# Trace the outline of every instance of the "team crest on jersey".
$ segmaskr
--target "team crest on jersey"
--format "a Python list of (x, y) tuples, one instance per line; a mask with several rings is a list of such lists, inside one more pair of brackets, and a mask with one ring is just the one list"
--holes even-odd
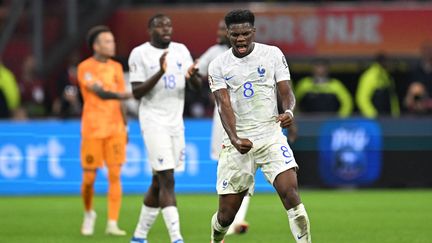
[(177, 66), (179, 69), (180, 71), (182, 67), (182, 63), (178, 61), (177, 62)]
[(86, 72), (84, 75), (84, 79), (87, 81), (91, 81), (92, 79), (92, 74), (90, 72)]
[(285, 56), (282, 56), (282, 62), (286, 69), (288, 68), (288, 66)]
[(257, 71), (259, 75), (259, 77), (264, 77), (265, 75), (266, 70), (265, 69), (261, 64), (259, 67), (258, 65)]

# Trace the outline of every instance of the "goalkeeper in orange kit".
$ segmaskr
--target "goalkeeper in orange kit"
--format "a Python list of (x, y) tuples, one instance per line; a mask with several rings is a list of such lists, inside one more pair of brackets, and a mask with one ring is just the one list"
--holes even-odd
[(125, 92), (125, 84), (122, 67), (119, 63), (111, 59), (115, 54), (115, 47), (114, 36), (106, 26), (96, 26), (90, 30), (87, 37), (88, 45), (93, 51), (93, 55), (80, 63), (78, 67), (78, 79), (84, 102), (83, 108), (81, 130), (82, 135), (81, 152), (81, 162), (83, 170), (83, 177), (81, 191), (85, 210), (81, 233), (88, 236), (93, 234), (96, 217), (96, 213), (93, 209), (94, 184), (97, 170), (105, 164), (108, 169), (108, 179), (109, 183), (108, 196), (108, 220), (106, 233), (113, 235), (126, 235), (126, 231), (120, 230), (117, 224), (121, 203), (122, 191), (120, 177), (122, 164), (125, 162), (127, 141), (126, 120), (121, 101), (131, 97), (130, 93)]

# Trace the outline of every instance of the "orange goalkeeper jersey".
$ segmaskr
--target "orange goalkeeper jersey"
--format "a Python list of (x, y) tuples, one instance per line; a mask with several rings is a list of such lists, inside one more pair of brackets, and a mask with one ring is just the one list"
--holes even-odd
[(106, 62), (101, 62), (92, 57), (91, 57), (81, 62), (78, 66), (78, 79), (84, 102), (82, 116), (81, 131), (83, 137), (90, 138), (106, 138), (118, 134), (124, 133), (125, 131), (121, 108), (121, 101), (112, 99), (108, 100), (104, 100), (100, 98), (88, 88), (97, 83), (106, 91), (117, 92), (125, 92), (125, 83), (121, 64), (115, 61), (110, 59)]

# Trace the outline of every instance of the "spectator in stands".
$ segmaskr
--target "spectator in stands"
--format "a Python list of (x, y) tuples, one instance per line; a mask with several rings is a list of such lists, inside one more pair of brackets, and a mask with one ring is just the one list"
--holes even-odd
[(321, 58), (320, 60), (316, 60), (313, 66), (313, 75), (304, 78), (299, 81), (295, 89), (296, 98), (300, 111), (307, 112), (337, 113), (339, 117), (347, 117), (352, 114), (353, 106), (352, 96), (342, 82), (337, 79), (329, 77), (328, 70), (328, 61)]
[(28, 56), (25, 60), (23, 64), (22, 73), (20, 83), (20, 88), (22, 100), (22, 103), (28, 117), (40, 117), (46, 114), (46, 103), (45, 105), (46, 94), (43, 81), (38, 78), (36, 67), (36, 62), (33, 56)]
[(0, 59), (0, 118), (10, 118), (18, 108), (20, 103), (20, 98), (19, 89), (14, 75), (7, 67), (3, 65), (2, 61)]
[(410, 83), (405, 100), (405, 106), (407, 107), (408, 111), (419, 114), (423, 114), (432, 112), (432, 42), (425, 42), (421, 48), (421, 60), (417, 67), (413, 71), (410, 79)]
[(80, 57), (78, 53), (74, 53), (69, 57), (68, 64), (64, 71), (60, 75), (60, 76), (57, 80), (57, 93), (60, 96), (54, 100), (53, 109), (54, 114), (58, 115), (63, 118), (78, 117), (81, 115), (82, 107), (82, 99), (78, 85), (77, 78), (77, 66), (80, 60)]
[(399, 117), (400, 113), (399, 103), (395, 88), (394, 80), (392, 78), (388, 70), (388, 58), (385, 54), (381, 53), (376, 56), (375, 60), (372, 64), (360, 77), (356, 95), (356, 99), (357, 105), (362, 115), (368, 118), (375, 118), (379, 115), (390, 115), (394, 117)]

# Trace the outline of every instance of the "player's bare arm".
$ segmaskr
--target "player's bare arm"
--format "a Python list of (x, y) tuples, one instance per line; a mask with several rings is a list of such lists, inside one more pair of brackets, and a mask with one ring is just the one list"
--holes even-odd
[(158, 72), (157, 72), (147, 80), (143, 82), (131, 81), (133, 95), (136, 99), (140, 99), (142, 97), (152, 90), (165, 73), (167, 68), (167, 64), (166, 57), (168, 53), (169, 52), (164, 52), (161, 56), (159, 60), (160, 68)]
[(188, 71), (186, 77), (187, 82), (191, 87), (194, 90), (200, 90), (202, 82), (202, 78), (200, 76), (198, 72), (199, 70), (197, 67), (197, 61), (195, 61), (195, 63), (191, 65), (188, 69)]
[(128, 125), (127, 116), (127, 108), (125, 102), (122, 102), (121, 107), (121, 112), (123, 120), (123, 122), (126, 128), (126, 142), (129, 143)]
[(292, 124), (288, 127), (288, 139), (289, 143), (293, 143), (297, 140), (298, 134), (298, 129), (295, 119)]
[(114, 99), (119, 100), (123, 100), (128, 99), (132, 97), (132, 94), (131, 94), (127, 92), (123, 93), (117, 92), (107, 91), (103, 89), (103, 87), (97, 84), (94, 84), (88, 87), (92, 92), (93, 92), (100, 98), (105, 100)]
[(253, 146), (253, 143), (249, 139), (245, 138), (238, 138), (236, 130), (236, 122), (233, 110), (231, 104), (229, 95), (226, 89), (219, 89), (214, 92), (215, 97), (219, 111), (220, 116), (221, 118), (222, 124), (233, 146), (242, 154), (248, 153)]
[(293, 113), (295, 106), (295, 97), (293, 93), (292, 89), (290, 85), (290, 81), (281, 81), (277, 83), (278, 97), (280, 99), (280, 103), (282, 107), (285, 112), (281, 114), (277, 117), (277, 122), (281, 122), (280, 126), (284, 128), (287, 128), (293, 124), (294, 120)]

